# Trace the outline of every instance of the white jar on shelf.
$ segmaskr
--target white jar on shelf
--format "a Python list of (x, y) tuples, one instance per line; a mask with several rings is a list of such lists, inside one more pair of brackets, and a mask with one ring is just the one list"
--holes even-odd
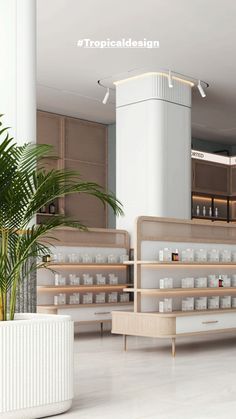
[(200, 248), (202, 249), (197, 249), (195, 252), (195, 258), (197, 262), (207, 262), (207, 253), (206, 249), (204, 249)]
[(117, 259), (116, 255), (112, 254), (110, 254), (109, 256), (108, 254), (107, 260), (109, 264), (116, 264), (117, 263)]
[(199, 297), (195, 298), (195, 310), (206, 310), (207, 308), (207, 297)]
[(161, 313), (172, 312), (172, 298), (166, 298), (163, 300), (159, 301), (159, 312)]
[(106, 283), (106, 277), (99, 273), (100, 274), (96, 274), (96, 284), (99, 285), (105, 285)]
[(232, 254), (232, 262), (236, 262), (236, 251), (233, 251)]
[(69, 263), (77, 263), (78, 261), (78, 255), (75, 253), (69, 253), (68, 255), (68, 259)]
[(207, 306), (208, 304), (208, 309), (219, 309), (219, 296), (211, 296), (213, 297), (208, 297)]
[(182, 311), (193, 311), (194, 309), (194, 297), (186, 297), (182, 299)]
[(219, 279), (215, 276), (217, 275), (212, 274), (210, 275), (208, 275), (208, 287), (213, 288), (215, 288), (219, 286)]
[(129, 293), (120, 293), (119, 296), (119, 302), (123, 303), (125, 302), (129, 302)]
[(64, 277), (60, 274), (55, 274), (54, 276), (54, 280), (55, 286), (65, 286), (66, 284), (66, 278)]
[(87, 253), (85, 255), (84, 253), (81, 257), (82, 261), (82, 263), (89, 264), (93, 262), (93, 260), (92, 256)]
[(194, 260), (194, 249), (188, 248), (186, 249), (184, 249), (181, 253), (181, 258), (182, 262), (193, 262)]
[(99, 264), (103, 264), (106, 263), (106, 259), (105, 255), (100, 254), (96, 254), (98, 255), (95, 255), (95, 263)]
[(108, 275), (108, 281), (110, 285), (117, 285), (118, 283), (118, 278), (115, 274), (111, 273), (109, 274)]
[(90, 274), (83, 274), (83, 284), (86, 285), (93, 285), (93, 278), (94, 277), (90, 276)]
[(210, 251), (209, 249), (208, 256), (208, 260), (211, 262), (219, 262), (219, 250), (217, 249), (211, 249)]
[(220, 261), (223, 262), (231, 262), (231, 251), (228, 249), (224, 249), (220, 251)]
[(223, 276), (222, 274), (223, 283), (223, 287), (231, 287), (231, 278), (226, 275), (228, 274), (224, 274)]
[(221, 297), (220, 298), (220, 308), (224, 309), (227, 308), (231, 308), (231, 296), (223, 296)]
[(104, 304), (105, 302), (105, 292), (101, 292), (95, 295), (95, 303), (98, 304)]
[(117, 303), (118, 299), (118, 293), (116, 292), (112, 292), (108, 294), (108, 303)]
[(206, 288), (207, 286), (207, 278), (205, 277), (198, 277), (200, 278), (195, 278), (194, 283), (195, 287), (198, 288)]
[(236, 274), (233, 274), (232, 277), (231, 281), (231, 285), (232, 287), (236, 287)]
[(72, 285), (76, 286), (80, 285), (80, 277), (79, 277), (75, 274), (69, 274), (69, 279), (70, 285)]
[(171, 278), (162, 278), (161, 280), (160, 278), (159, 285), (160, 289), (166, 289), (173, 288), (173, 279)]
[(91, 293), (85, 293), (87, 294), (83, 294), (82, 298), (83, 304), (92, 304), (93, 302), (93, 294)]
[(236, 297), (232, 297), (231, 300), (231, 304), (232, 308), (236, 308)]
[(181, 279), (181, 287), (184, 288), (194, 288), (194, 278), (192, 277), (189, 277)]
[(164, 248), (159, 251), (159, 261), (162, 262), (170, 262), (172, 259), (171, 253), (172, 255), (172, 253), (170, 248)]

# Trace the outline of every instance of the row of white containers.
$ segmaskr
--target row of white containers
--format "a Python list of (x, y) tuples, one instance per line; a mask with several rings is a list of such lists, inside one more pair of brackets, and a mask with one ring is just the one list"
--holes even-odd
[[(225, 309), (236, 308), (236, 297), (226, 296), (214, 296), (208, 297), (202, 296), (204, 297), (186, 297), (182, 299), (182, 311), (186, 311), (214, 309)], [(159, 312), (172, 312), (172, 298), (165, 298), (159, 302)]]

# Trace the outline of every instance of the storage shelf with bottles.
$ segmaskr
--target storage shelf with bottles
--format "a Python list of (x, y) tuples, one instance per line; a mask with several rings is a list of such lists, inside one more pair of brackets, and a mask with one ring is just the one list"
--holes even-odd
[(232, 221), (230, 217), (230, 198), (226, 196), (208, 195), (209, 194), (192, 193), (192, 218), (203, 219), (214, 221), (224, 221), (228, 222)]

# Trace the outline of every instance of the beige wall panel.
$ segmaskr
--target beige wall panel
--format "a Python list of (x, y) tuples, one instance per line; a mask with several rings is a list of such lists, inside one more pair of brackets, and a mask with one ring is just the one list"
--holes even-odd
[[(102, 203), (95, 198), (84, 194), (74, 194), (65, 198), (65, 211), (68, 216), (75, 218), (79, 220), (89, 227), (93, 227), (104, 228), (107, 226), (106, 221), (106, 211)], [(82, 180), (87, 181), (95, 182), (104, 187), (105, 187), (106, 183), (106, 178), (105, 167), (79, 162), (74, 162), (66, 160), (65, 165), (66, 169), (71, 169), (79, 171), (82, 177)]]
[(79, 120), (71, 118), (65, 118), (65, 158), (70, 159), (74, 159), (99, 163), (104, 164), (106, 163), (106, 137), (107, 129), (105, 125), (98, 124)]
[(55, 155), (59, 156), (60, 151), (61, 129), (61, 121), (62, 117), (57, 115), (51, 114), (46, 112), (42, 112), (38, 111), (37, 114), (37, 143), (42, 144), (49, 144), (53, 146), (55, 151), (54, 152)]

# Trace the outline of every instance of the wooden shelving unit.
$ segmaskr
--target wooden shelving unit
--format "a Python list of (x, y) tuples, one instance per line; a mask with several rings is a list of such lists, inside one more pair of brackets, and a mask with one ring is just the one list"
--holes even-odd
[[(236, 296), (236, 287), (181, 288), (179, 284), (184, 277), (205, 277), (213, 272), (230, 275), (235, 273), (236, 262), (161, 262), (157, 261), (158, 251), (166, 247), (173, 249), (177, 248), (181, 250), (192, 247), (196, 250), (203, 247), (209, 250), (215, 247), (219, 250), (225, 247), (236, 253), (236, 226), (222, 222), (214, 223), (197, 220), (182, 220), (151, 217), (138, 217), (136, 228), (135, 259), (132, 263), (134, 268), (134, 287), (125, 289), (125, 291), (134, 295), (134, 312), (130, 313), (113, 313), (112, 320), (112, 333), (124, 334), (124, 346), (126, 350), (126, 335), (155, 337), (172, 339), (172, 355), (175, 356), (175, 346), (176, 338), (182, 336), (192, 336), (210, 333), (224, 333), (229, 331), (236, 332), (236, 308), (214, 309), (186, 311), (181, 311), (181, 300), (186, 297)], [(161, 313), (158, 308), (161, 297), (166, 298), (172, 298), (174, 311)], [(173, 277), (174, 288), (169, 289), (159, 288), (159, 280), (164, 277)]]
[[(120, 295), (124, 293), (124, 290), (131, 286), (129, 275), (129, 265), (121, 262), (117, 260), (117, 263), (85, 263), (79, 262), (73, 263), (67, 262), (68, 256), (71, 253), (77, 254), (79, 258), (83, 254), (87, 254), (92, 257), (94, 262), (96, 254), (100, 254), (106, 258), (113, 253), (118, 260), (123, 254), (129, 255), (129, 236), (127, 232), (122, 230), (92, 229), (83, 232), (70, 228), (61, 228), (55, 231), (53, 238), (49, 241), (55, 246), (52, 249), (52, 253), (62, 253), (65, 258), (65, 262), (58, 262), (52, 261), (47, 264), (48, 269), (39, 270), (37, 290), (38, 300), (37, 311), (41, 313), (66, 314), (71, 315), (77, 326), (94, 323), (95, 324), (100, 323), (102, 332), (103, 323), (109, 323), (111, 320), (111, 312), (114, 310), (132, 310), (133, 306), (132, 297), (127, 302), (119, 301)], [(67, 278), (65, 285), (55, 285), (54, 275), (57, 273)], [(54, 304), (54, 296), (62, 293), (66, 295), (66, 304)], [(68, 304), (69, 298), (73, 293), (80, 293), (80, 304)], [(75, 274), (80, 277), (80, 285), (73, 285), (69, 284), (69, 274)], [(95, 273), (102, 273), (106, 278), (106, 284), (95, 284)], [(83, 284), (82, 273), (91, 275), (94, 281), (93, 285)], [(106, 297), (106, 302), (102, 303), (95, 303), (95, 295), (101, 292), (105, 293)], [(83, 304), (82, 298), (85, 293), (92, 293), (93, 297), (93, 302), (89, 304)], [(114, 273), (118, 278), (118, 284), (110, 284), (108, 278), (108, 273)], [(108, 294), (114, 292), (118, 294), (118, 301), (110, 303), (107, 298)]]

